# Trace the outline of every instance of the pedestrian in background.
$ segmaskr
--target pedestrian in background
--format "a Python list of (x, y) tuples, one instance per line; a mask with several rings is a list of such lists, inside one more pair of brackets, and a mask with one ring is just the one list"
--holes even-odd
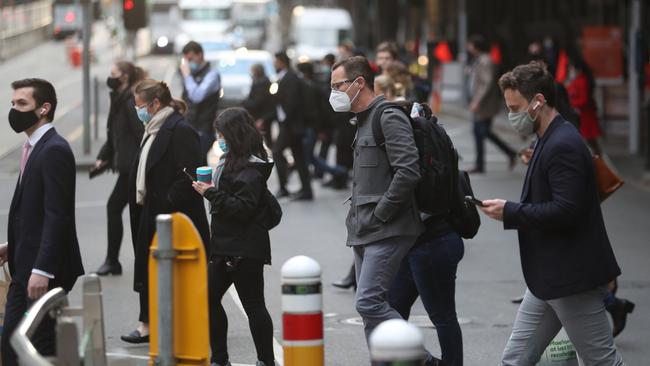
[(602, 150), (598, 140), (602, 133), (598, 119), (596, 105), (594, 97), (595, 81), (591, 69), (588, 65), (581, 57), (575, 55), (569, 58), (567, 89), (571, 106), (577, 111), (579, 118), (579, 127), (580, 133), (590, 147), (594, 154), (602, 155)]
[(476, 149), (476, 162), (474, 168), (469, 171), (473, 173), (485, 173), (485, 138), (489, 139), (507, 156), (510, 169), (515, 166), (517, 153), (492, 131), (492, 120), (502, 107), (497, 81), (496, 68), (490, 57), (488, 44), (482, 36), (474, 35), (469, 40), (467, 50), (474, 60), (471, 67), (470, 86), (471, 97), (469, 107), (470, 111), (473, 115), (473, 127)]
[(267, 147), (273, 148), (273, 141), (271, 133), (271, 129), (274, 112), (274, 107), (271, 93), (270, 92), (271, 83), (262, 64), (253, 64), (251, 68), (252, 83), (250, 92), (246, 100), (243, 101), (242, 105), (251, 115), (254, 119), (256, 128), (263, 136)]
[[(464, 241), (450, 223), (448, 214), (443, 214), (439, 212), (448, 212), (449, 207), (439, 207), (437, 214), (429, 215), (421, 213), (425, 230), (417, 239), (414, 245), (404, 259), (390, 289), (389, 298), (390, 305), (401, 314), (403, 318), (408, 320), (413, 305), (419, 296), (436, 331), (442, 355), (442, 363), (429, 354), (426, 365), (463, 366), (463, 347), (462, 332), (457, 318), (455, 297), (457, 268), (464, 255)], [(432, 112), (427, 105), (421, 104), (423, 113), (413, 118), (423, 118), (434, 124)], [(412, 110), (413, 102), (398, 102), (409, 114)], [(456, 166), (456, 161), (448, 160), (443, 164), (449, 167)], [(457, 171), (445, 170), (450, 174), (457, 174)], [(447, 158), (457, 159), (451, 155)], [(456, 181), (452, 177), (449, 182)]]
[(122, 267), (119, 261), (119, 256), (123, 235), (122, 213), (128, 204), (129, 180), (129, 173), (137, 154), (144, 131), (144, 127), (137, 115), (135, 107), (135, 102), (132, 89), (135, 84), (141, 80), (144, 72), (130, 62), (120, 61), (111, 66), (110, 75), (107, 79), (107, 85), (110, 90), (110, 103), (107, 124), (107, 139), (99, 152), (95, 166), (96, 171), (109, 168), (118, 173), (118, 177), (107, 203), (107, 222), (108, 244), (106, 259), (96, 272), (100, 276), (111, 274), (116, 275), (122, 274)]
[(615, 347), (603, 300), (608, 292), (607, 284), (621, 274), (609, 241), (602, 215), (591, 154), (583, 142), (578, 131), (558, 113), (555, 107), (556, 98), (553, 78), (542, 64), (535, 62), (517, 67), (498, 80), (509, 111), (508, 117), (514, 129), (523, 136), (538, 135), (538, 140), (524, 182), (520, 202), (493, 199), (483, 201), (482, 211), (490, 217), (503, 222), (505, 228), (518, 230), (523, 274), (528, 288), (519, 309), (511, 335), (503, 354), (502, 365), (533, 366), (538, 362), (545, 349), (561, 328), (565, 329), (576, 350), (586, 365), (625, 365)]
[(149, 341), (149, 315), (148, 268), (149, 248), (155, 232), (157, 215), (178, 212), (186, 214), (195, 225), (205, 245), (209, 242), (209, 230), (202, 198), (194, 191), (183, 170), (194, 172), (202, 163), (205, 158), (200, 151), (199, 137), (195, 129), (186, 122), (182, 114), (187, 109), (183, 101), (173, 99), (167, 85), (163, 82), (148, 79), (136, 84), (134, 94), (138, 117), (145, 124), (145, 130), (139, 153), (129, 177), (129, 202), (132, 237), (135, 255), (134, 268), (134, 290), (139, 293), (140, 312), (139, 317), (140, 325), (129, 334), (120, 336), (122, 340), (129, 343), (145, 343)]
[(294, 160), (294, 167), (298, 172), (301, 183), (301, 190), (291, 197), (296, 200), (313, 200), (309, 171), (305, 159), (302, 139), (305, 133), (305, 107), (303, 103), (301, 82), (297, 74), (291, 69), (289, 56), (283, 51), (275, 54), (274, 64), (278, 75), (278, 90), (274, 96), (275, 112), (275, 117), (279, 124), (280, 130), (273, 147), (273, 159), (275, 160), (280, 187), (276, 197), (290, 197), (287, 187), (289, 166), (284, 154), (285, 149), (290, 149)]
[(375, 63), (379, 68), (382, 75), (387, 75), (387, 70), (389, 65), (394, 62), (398, 60), (398, 55), (399, 49), (396, 42), (386, 41), (379, 44), (376, 48), (376, 52)]
[(383, 74), (376, 77), (374, 83), (374, 91), (376, 95), (383, 95), (389, 101), (394, 101), (397, 96), (395, 81), (388, 75)]
[(218, 110), (218, 105), (220, 97), (221, 85), (220, 75), (218, 69), (205, 60), (203, 47), (198, 42), (190, 41), (182, 49), (183, 57), (180, 67), (180, 72), (183, 79), (183, 99), (187, 105), (187, 112), (185, 117), (190, 124), (196, 128), (200, 135), (201, 151), (204, 163), (206, 161), (208, 152), (211, 148), (214, 141), (214, 135), (212, 129), (212, 123)]
[[(45, 80), (33, 78), (14, 81), (11, 85), (13, 90), (9, 115), (9, 124), (16, 133), (25, 133), (28, 140), (24, 141), (18, 180), (9, 210), (7, 233), (8, 242), (0, 245), (0, 264), (8, 262), (12, 279), (7, 295), (1, 342), (2, 366), (18, 366), (17, 354), (10, 343), (13, 334), (33, 304), (51, 289), (61, 286), (67, 293), (71, 290), (78, 277), (84, 274), (75, 224), (75, 196), (76, 174), (75, 160), (68, 142), (58, 134), (53, 125), (57, 103), (56, 92), (52, 84)], [(53, 356), (56, 350), (55, 337), (56, 319), (46, 315), (29, 339), (40, 355)]]
[(212, 236), (210, 243), (209, 279), (211, 361), (213, 365), (221, 366), (230, 365), (227, 347), (228, 318), (220, 300), (233, 283), (249, 320), (250, 328), (257, 353), (257, 366), (274, 366), (273, 337), (273, 327), (271, 318), (265, 305), (263, 267), (271, 264), (271, 255), (269, 234), (270, 210), (266, 183), (272, 171), (273, 163), (268, 157), (260, 135), (254, 126), (253, 118), (243, 108), (229, 108), (219, 114), (215, 122), (216, 138), (224, 154), (211, 183), (193, 182), (193, 188), (210, 202)]
[(333, 66), (330, 103), (336, 112), (352, 112), (357, 114), (357, 135), (354, 148), (353, 184), (350, 209), (346, 221), (348, 234), (347, 245), (353, 247), (358, 288), (356, 294), (356, 308), (363, 319), (366, 340), (376, 326), (386, 320), (403, 318), (388, 302), (388, 291), (402, 260), (423, 230), (413, 192), (420, 177), (418, 154), (409, 120), (406, 115), (389, 110), (378, 116), (385, 141), (384, 147), (377, 146), (372, 130), (372, 123), (377, 107), (386, 100), (383, 96), (375, 96), (373, 91), (374, 75), (368, 62), (364, 57), (356, 56), (339, 62)]

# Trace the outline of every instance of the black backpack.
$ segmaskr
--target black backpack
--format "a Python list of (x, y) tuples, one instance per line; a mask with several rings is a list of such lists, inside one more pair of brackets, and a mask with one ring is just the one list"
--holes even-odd
[(385, 138), (381, 129), (380, 119), (383, 112), (389, 108), (397, 109), (408, 118), (413, 129), (415, 143), (418, 151), (421, 178), (415, 190), (415, 197), (420, 211), (433, 216), (446, 218), (455, 230), (464, 238), (470, 238), (474, 237), (480, 225), (480, 220), (476, 207), (466, 205), (464, 195), (473, 195), (467, 173), (458, 171), (458, 155), (451, 140), (442, 126), (438, 124), (437, 118), (433, 116), (429, 119), (422, 117), (411, 118), (401, 106), (388, 102), (384, 102), (377, 107), (372, 124), (373, 137), (380, 148), (385, 149)]

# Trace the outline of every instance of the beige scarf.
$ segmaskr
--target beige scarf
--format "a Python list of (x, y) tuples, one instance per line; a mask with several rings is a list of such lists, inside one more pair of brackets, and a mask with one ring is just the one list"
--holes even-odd
[(174, 108), (167, 106), (156, 113), (149, 122), (145, 125), (145, 129), (140, 157), (138, 164), (136, 179), (136, 200), (137, 204), (143, 205), (146, 194), (146, 168), (149, 151), (156, 136), (161, 127), (169, 116), (174, 113)]

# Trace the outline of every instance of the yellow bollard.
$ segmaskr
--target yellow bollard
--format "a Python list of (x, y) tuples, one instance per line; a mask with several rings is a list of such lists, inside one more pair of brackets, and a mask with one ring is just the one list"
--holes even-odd
[(158, 233), (154, 236), (150, 250), (149, 263), (150, 354), (149, 365), (154, 365), (159, 354), (158, 339), (159, 332), (173, 332), (173, 355), (178, 366), (189, 365), (195, 366), (202, 365), (209, 365), (210, 356), (209, 335), (208, 297), (207, 270), (207, 259), (201, 237), (191, 221), (187, 216), (181, 213), (173, 213), (172, 218), (172, 226), (171, 230), (172, 244), (175, 254), (173, 265), (173, 324), (169, 324), (165, 329), (158, 329), (158, 261), (156, 257), (158, 246)]

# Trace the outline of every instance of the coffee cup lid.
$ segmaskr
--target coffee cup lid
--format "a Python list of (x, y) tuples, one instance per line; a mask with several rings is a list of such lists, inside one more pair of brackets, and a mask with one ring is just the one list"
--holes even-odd
[(207, 174), (211, 174), (212, 172), (212, 168), (208, 166), (204, 166), (202, 167), (198, 167), (196, 170), (196, 174), (203, 175)]

